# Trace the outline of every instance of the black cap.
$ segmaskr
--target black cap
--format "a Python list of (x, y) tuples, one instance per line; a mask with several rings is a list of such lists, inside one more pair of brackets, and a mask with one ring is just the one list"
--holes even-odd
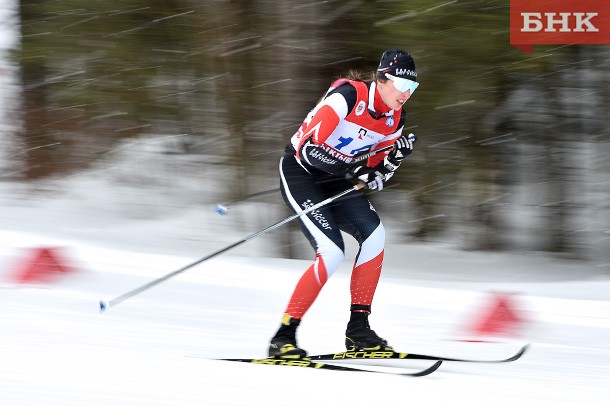
[(417, 81), (417, 74), (414, 61), (410, 54), (404, 51), (397, 49), (390, 50), (386, 50), (382, 55), (379, 66), (377, 70), (378, 73), (387, 73), (393, 76), (408, 79), (413, 81)]

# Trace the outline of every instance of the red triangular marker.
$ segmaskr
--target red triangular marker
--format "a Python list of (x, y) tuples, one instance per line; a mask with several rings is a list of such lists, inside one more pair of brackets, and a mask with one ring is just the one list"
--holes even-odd
[(490, 304), (484, 308), (483, 312), (476, 317), (474, 321), (467, 330), (468, 335), (481, 336), (507, 336), (516, 335), (519, 329), (525, 321), (514, 302), (512, 294), (502, 293), (494, 293)]
[(22, 283), (32, 283), (49, 282), (59, 274), (63, 274), (73, 272), (74, 268), (70, 267), (65, 259), (59, 253), (57, 248), (36, 248), (30, 250), (26, 258), (22, 263), (18, 265), (16, 270), (12, 273), (12, 278), (15, 282)]

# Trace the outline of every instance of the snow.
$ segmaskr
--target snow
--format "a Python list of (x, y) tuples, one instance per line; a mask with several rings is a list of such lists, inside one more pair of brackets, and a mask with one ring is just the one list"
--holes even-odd
[[(446, 362), (432, 376), (416, 378), (230, 363), (213, 358), (263, 356), (290, 294), (308, 261), (246, 255), (256, 246), (245, 243), (240, 254), (230, 251), (203, 263), (99, 313), (98, 301), (112, 299), (176, 270), (227, 245), (214, 227), (217, 216), (210, 207), (182, 211), (180, 219), (162, 210), (144, 220), (127, 215), (114, 202), (113, 183), (95, 172), (57, 183), (46, 192), (33, 192), (31, 186), (10, 182), (2, 183), (0, 242), (0, 392), (3, 405), (237, 405), (384, 404), (388, 405), (424, 401), (428, 404), (449, 404), (457, 401), (468, 405), (506, 404), (543, 405), (606, 404), (609, 393), (610, 363), (610, 283), (606, 275), (585, 263), (561, 261), (541, 255), (466, 252), (441, 244), (394, 245), (389, 236), (386, 264), (376, 297), (371, 325), (399, 350), (480, 359), (505, 358), (527, 342), (533, 345), (521, 360), (508, 364), (462, 364)], [(343, 334), (348, 315), (350, 259), (330, 280), (299, 328), (299, 343), (311, 353), (330, 352), (342, 349)], [(486, 337), (485, 342), (471, 342), (467, 326), (482, 315), (497, 291), (513, 294), (516, 312), (528, 322), (510, 336)], [(75, 271), (46, 284), (16, 284), (12, 274), (35, 248), (56, 246)], [(184, 229), (206, 242), (204, 251), (195, 249), (196, 243), (184, 245)], [(420, 368), (430, 364), (422, 361), (396, 361), (406, 368)], [(87, 190), (95, 190), (95, 202), (81, 198)], [(248, 229), (231, 234), (245, 236), (258, 230)], [(258, 237), (261, 245), (270, 235)]]
[[(203, 263), (99, 313), (99, 300), (110, 300), (176, 270), (259, 230), (262, 219), (270, 224), (282, 219), (276, 207), (252, 203), (232, 210), (228, 216), (218, 217), (211, 208), (224, 179), (219, 173), (203, 182), (189, 168), (188, 157), (172, 155), (168, 158), (156, 151), (162, 135), (121, 145), (90, 171), (35, 183), (0, 180), (0, 402), (3, 406), (272, 405), (399, 405), (412, 404), (443, 405), (607, 405), (610, 392), (610, 279), (604, 269), (585, 262), (561, 260), (541, 254), (463, 252), (448, 244), (399, 244), (389, 229), (384, 270), (375, 301), (371, 325), (397, 349), (405, 351), (482, 359), (506, 358), (527, 342), (532, 346), (521, 360), (506, 364), (465, 364), (445, 362), (436, 373), (422, 378), (229, 363), (214, 358), (264, 356), (268, 342), (277, 327), (293, 287), (309, 261), (273, 258), (268, 247), (272, 232)], [(311, 353), (341, 351), (348, 314), (350, 262), (356, 251), (352, 243), (342, 268), (332, 277), (305, 318), (298, 336), (300, 344)], [(466, 328), (484, 313), (498, 292), (512, 294), (516, 313), (527, 322), (508, 336), (484, 337), (484, 342), (468, 342), (475, 337)], [(75, 270), (44, 284), (15, 284), (14, 273), (35, 248), (55, 247)], [(4, 129), (0, 134), (7, 167), (19, 144)], [(431, 365), (426, 361), (398, 361), (394, 364), (410, 369)], [(13, 46), (16, 35), (4, 32), (0, 37), (1, 49)], [(11, 7), (0, 8), (1, 19), (6, 19)]]

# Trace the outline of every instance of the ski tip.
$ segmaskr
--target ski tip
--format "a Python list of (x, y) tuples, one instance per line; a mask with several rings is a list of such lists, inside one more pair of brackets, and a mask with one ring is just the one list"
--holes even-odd
[(522, 357), (529, 348), (530, 346), (529, 342), (528, 344), (524, 345), (516, 354), (506, 360), (506, 362), (509, 362), (514, 361)]
[(412, 374), (412, 376), (419, 377), (425, 376), (430, 374), (434, 372), (441, 366), (443, 362), (442, 360), (437, 360), (433, 365), (428, 368), (416, 373)]

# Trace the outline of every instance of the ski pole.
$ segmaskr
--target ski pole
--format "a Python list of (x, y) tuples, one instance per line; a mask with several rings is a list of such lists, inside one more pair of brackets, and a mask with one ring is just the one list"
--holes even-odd
[(100, 311), (104, 311), (108, 307), (114, 306), (129, 298), (134, 296), (175, 276), (201, 263), (219, 255), (250, 240), (258, 237), (283, 225), (303, 216), (328, 204), (350, 193), (350, 192), (359, 190), (365, 187), (364, 183), (359, 183), (348, 189), (286, 218), (285, 219), (229, 245), (206, 256), (181, 268), (145, 284), (137, 288), (127, 292), (107, 302), (99, 301)]
[(256, 197), (274, 193), (279, 191), (281, 189), (278, 187), (272, 189), (261, 191), (248, 195), (242, 198), (236, 199), (224, 204), (216, 204), (214, 208), (215, 212), (220, 215), (228, 215), (228, 207), (245, 201)]
[[(216, 204), (214, 207), (214, 212), (221, 216), (228, 215), (229, 207), (246, 201), (253, 198), (278, 192), (281, 188), (277, 187), (272, 189), (262, 191), (247, 195), (245, 197), (232, 200), (227, 203), (223, 204)], [(351, 163), (355, 163), (360, 162), (369, 158), (370, 157), (387, 150), (393, 147), (393, 145), (388, 146), (378, 150), (358, 155), (353, 159)]]

